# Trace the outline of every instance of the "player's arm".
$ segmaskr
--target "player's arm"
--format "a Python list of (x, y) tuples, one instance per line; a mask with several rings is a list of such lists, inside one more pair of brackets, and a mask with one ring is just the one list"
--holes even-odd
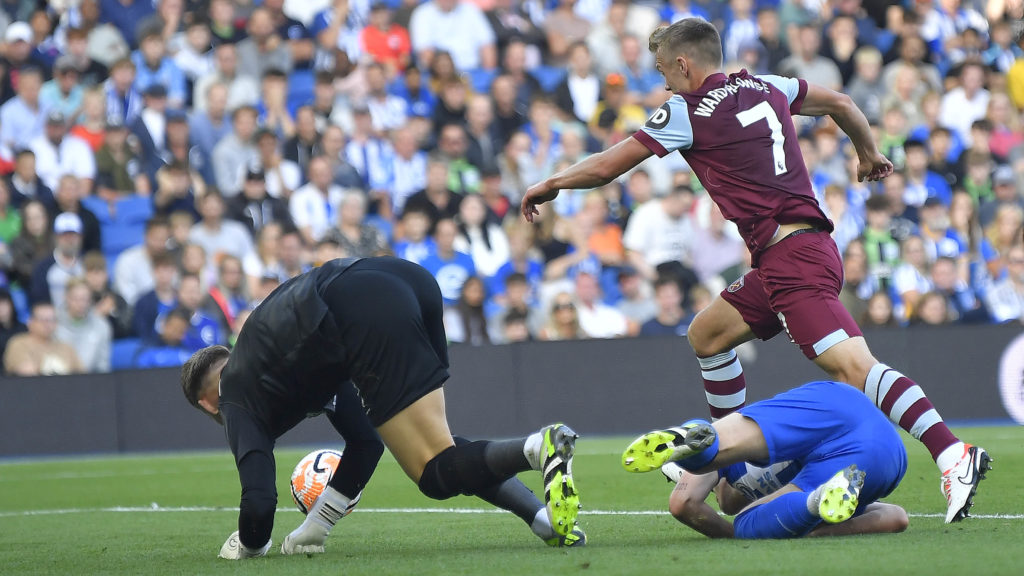
[(230, 536), (223, 546), (219, 557), (236, 560), (266, 555), (271, 545), (271, 535), (277, 503), (275, 462), (273, 452), (273, 441), (251, 415), (243, 410), (233, 410), (226, 412), (222, 411), (230, 447), (235, 457), (241, 486), (241, 497), (239, 507), (238, 530)]
[(799, 107), (798, 114), (810, 116), (830, 116), (847, 135), (855, 147), (859, 158), (858, 181), (875, 181), (886, 177), (893, 172), (893, 165), (884, 155), (880, 153), (875, 142), (868, 122), (862, 111), (857, 107), (848, 95), (808, 82), (806, 93)]
[(527, 221), (533, 222), (534, 215), (538, 214), (536, 206), (550, 201), (556, 198), (561, 189), (593, 189), (607, 184), (634, 167), (651, 155), (651, 150), (633, 137), (629, 137), (606, 150), (588, 157), (582, 161), (555, 174), (543, 181), (530, 187), (522, 199), (521, 210)]
[(670, 497), (670, 512), (676, 519), (697, 531), (711, 538), (732, 538), (734, 534), (732, 523), (723, 518), (705, 500), (719, 482), (719, 476), (717, 471), (699, 475), (684, 472), (672, 493)]
[(897, 533), (905, 531), (909, 523), (908, 515), (902, 507), (896, 505), (879, 502), (875, 502), (868, 505), (863, 513), (839, 524), (827, 524), (823, 523), (809, 533), (808, 537), (837, 536), (882, 533)]

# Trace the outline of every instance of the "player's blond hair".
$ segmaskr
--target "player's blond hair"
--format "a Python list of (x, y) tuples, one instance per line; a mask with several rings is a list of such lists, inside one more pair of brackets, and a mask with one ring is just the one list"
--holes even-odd
[(701, 18), (692, 17), (680, 20), (670, 25), (659, 27), (649, 36), (649, 49), (653, 54), (661, 50), (664, 55), (675, 55), (683, 53), (709, 67), (718, 68), (722, 66), (723, 59), (721, 39), (717, 29), (709, 22)]

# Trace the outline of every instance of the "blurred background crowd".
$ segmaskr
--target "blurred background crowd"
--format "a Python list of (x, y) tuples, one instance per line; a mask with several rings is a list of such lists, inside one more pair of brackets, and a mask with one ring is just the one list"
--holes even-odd
[(847, 93), (864, 112), (897, 172), (879, 184), (856, 182), (856, 154), (830, 119), (797, 118), (801, 149), (819, 202), (833, 221), (845, 268), (844, 304), (865, 327), (1021, 321), (1024, 317), (1024, 51), (1021, 0), (682, 0), (630, 2), (617, 0), (0, 0), (0, 345), (6, 374), (57, 374), (180, 364), (199, 346), (232, 343), (250, 311), (280, 283), (334, 257), (392, 254), (421, 264), (436, 276), (447, 308), (445, 323), (451, 342), (472, 344), (684, 334), (693, 315), (748, 269), (749, 256), (733, 225), (725, 222), (680, 155), (651, 160), (601, 190), (566, 191), (530, 225), (517, 212), (527, 186), (631, 135), (669, 95), (646, 47), (654, 28), (688, 16), (709, 19), (722, 33), (727, 69), (796, 76)]

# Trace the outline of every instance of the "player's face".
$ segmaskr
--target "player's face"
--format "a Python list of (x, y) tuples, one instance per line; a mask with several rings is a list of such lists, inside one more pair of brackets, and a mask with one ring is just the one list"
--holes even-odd
[(683, 71), (683, 67), (687, 66), (684, 57), (677, 55), (675, 56), (667, 55), (660, 48), (656, 54), (656, 67), (665, 79), (665, 89), (673, 93), (684, 91), (688, 86), (687, 78)]
[(227, 362), (227, 357), (213, 364), (204, 379), (203, 387), (198, 400), (200, 407), (209, 414), (219, 423), (223, 424), (222, 420), (219, 413), (219, 396), (220, 392), (219, 387), (220, 376), (223, 369)]

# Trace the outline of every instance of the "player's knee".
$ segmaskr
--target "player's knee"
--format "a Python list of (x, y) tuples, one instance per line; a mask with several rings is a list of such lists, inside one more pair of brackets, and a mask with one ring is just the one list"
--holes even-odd
[(693, 509), (693, 502), (685, 497), (680, 495), (678, 491), (673, 491), (669, 499), (669, 510), (671, 515), (681, 522), (686, 523)]
[(909, 517), (906, 511), (902, 508), (897, 508), (891, 515), (888, 526), (890, 532), (897, 533), (904, 532), (909, 526)]
[(270, 536), (277, 505), (277, 497), (275, 492), (264, 490), (256, 489), (246, 491), (242, 496), (240, 506), (240, 524), (253, 527), (252, 534), (240, 535), (244, 545), (252, 547), (261, 547)]
[(447, 471), (453, 467), (453, 459), (456, 448), (453, 446), (446, 449), (427, 462), (421, 475), (418, 485), (421, 492), (431, 499), (444, 500), (460, 494), (458, 486), (451, 482)]

